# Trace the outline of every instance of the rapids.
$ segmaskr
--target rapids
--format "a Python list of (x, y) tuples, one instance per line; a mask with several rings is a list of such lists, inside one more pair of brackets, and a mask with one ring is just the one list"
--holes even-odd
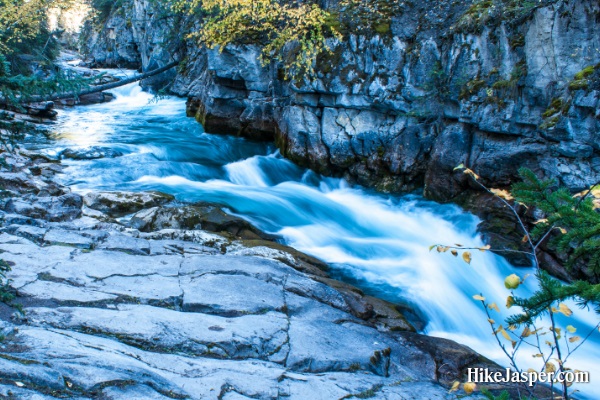
[[(331, 265), (335, 276), (355, 284), (367, 292), (397, 303), (411, 304), (425, 321), (422, 331), (430, 335), (453, 339), (504, 365), (509, 364), (495, 341), (481, 306), (472, 296), (481, 292), (489, 301), (495, 301), (502, 309), (509, 291), (503, 285), (504, 277), (512, 273), (522, 276), (533, 272), (531, 268), (514, 268), (503, 259), (491, 253), (474, 251), (471, 266), (447, 253), (441, 254), (428, 249), (433, 244), (484, 245), (476, 230), (479, 219), (453, 205), (441, 205), (414, 195), (390, 196), (351, 186), (341, 179), (323, 177), (297, 166), (280, 156), (273, 144), (254, 142), (232, 136), (207, 134), (194, 119), (185, 117), (185, 101), (171, 96), (156, 100), (134, 83), (112, 91), (118, 97), (110, 103), (61, 110), (58, 121), (47, 138), (32, 137), (26, 147), (57, 157), (65, 149), (84, 149), (93, 147), (111, 157), (81, 160), (64, 159), (62, 164), (68, 167), (59, 179), (75, 191), (102, 190), (158, 190), (172, 194), (181, 202), (209, 201), (223, 204), (234, 214), (242, 216), (264, 231), (281, 236), (282, 241), (299, 250), (322, 259)], [(592, 383), (576, 385), (586, 399), (600, 398), (600, 376), (597, 362), (600, 358), (600, 335), (597, 331), (584, 346), (569, 359), (569, 366), (590, 372)], [(597, 316), (570, 304), (575, 313), (573, 317), (560, 319), (561, 326), (574, 325), (582, 337), (597, 323)], [(528, 355), (519, 359), (523, 364), (540, 370), (540, 361)], [(534, 289), (535, 280), (529, 279), (516, 293), (522, 295)]]

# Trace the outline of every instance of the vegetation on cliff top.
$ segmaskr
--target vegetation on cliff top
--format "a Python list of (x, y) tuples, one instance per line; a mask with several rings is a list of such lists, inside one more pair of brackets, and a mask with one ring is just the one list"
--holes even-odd
[(0, 107), (10, 105), (18, 108), (31, 97), (53, 93), (59, 93), (76, 90), (88, 85), (89, 81), (78, 76), (62, 72), (54, 63), (60, 49), (59, 38), (60, 32), (50, 30), (48, 20), (49, 9), (70, 7), (71, 0), (0, 0)]
[(173, 0), (172, 10), (204, 19), (204, 23), (201, 28), (190, 33), (188, 37), (199, 41), (210, 48), (218, 47), (222, 48), (231, 43), (263, 43), (262, 62), (267, 63), (272, 60), (283, 63), (287, 78), (314, 74), (314, 61), (317, 55), (329, 49), (326, 41), (327, 37), (337, 36), (337, 31), (327, 24), (329, 14), (312, 1), (301, 3), (267, 0), (194, 0), (190, 2), (185, 0)]

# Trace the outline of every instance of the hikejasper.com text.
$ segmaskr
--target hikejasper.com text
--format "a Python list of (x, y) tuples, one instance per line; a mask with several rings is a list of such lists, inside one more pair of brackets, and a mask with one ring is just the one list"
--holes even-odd
[(519, 372), (513, 371), (508, 368), (504, 371), (491, 371), (487, 368), (468, 368), (467, 373), (467, 381), (475, 383), (525, 383), (532, 386), (538, 383), (589, 383), (589, 372), (585, 371), (570, 371), (543, 372), (529, 371)]

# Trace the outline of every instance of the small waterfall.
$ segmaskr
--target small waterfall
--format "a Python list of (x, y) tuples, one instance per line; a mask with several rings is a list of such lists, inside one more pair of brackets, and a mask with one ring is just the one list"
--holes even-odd
[[(184, 100), (169, 98), (151, 104), (152, 97), (133, 83), (113, 91), (118, 98), (113, 102), (62, 111), (54, 140), (30, 145), (48, 151), (85, 144), (122, 149), (124, 156), (92, 160), (65, 160), (68, 167), (61, 179), (76, 189), (159, 190), (173, 194), (181, 201), (205, 201), (221, 203), (266, 231), (282, 236), (288, 245), (329, 262), (340, 274), (355, 280), (372, 292), (385, 292), (390, 300), (411, 302), (427, 317), (426, 333), (454, 339), (499, 362), (507, 364), (492, 335), (484, 312), (472, 296), (481, 293), (502, 308), (509, 291), (503, 285), (504, 277), (512, 273), (523, 276), (534, 271), (527, 268), (515, 269), (494, 253), (474, 251), (470, 265), (448, 253), (440, 254), (428, 248), (434, 244), (484, 245), (476, 232), (478, 219), (453, 205), (442, 205), (414, 196), (389, 196), (350, 186), (341, 179), (323, 177), (294, 165), (280, 156), (271, 145), (229, 136), (206, 134), (194, 120), (186, 118)], [(600, 357), (600, 336), (596, 333), (570, 361), (577, 369), (590, 371), (593, 381), (598, 370), (597, 361)], [(568, 322), (584, 332), (595, 324), (597, 317), (593, 312), (577, 310)], [(589, 398), (600, 398), (600, 385), (593, 383), (577, 387)], [(517, 293), (523, 295), (535, 289), (535, 281), (529, 278)], [(520, 361), (529, 367), (540, 368), (535, 359), (525, 357)], [(495, 319), (500, 321), (510, 313), (506, 311)]]

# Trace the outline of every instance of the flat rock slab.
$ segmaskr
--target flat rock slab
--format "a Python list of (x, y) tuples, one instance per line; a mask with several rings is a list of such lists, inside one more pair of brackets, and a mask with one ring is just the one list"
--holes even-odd
[(284, 305), (283, 291), (281, 287), (255, 278), (242, 275), (223, 275), (208, 274), (198, 277), (184, 276), (181, 283), (183, 293), (183, 309), (187, 311), (211, 313), (226, 316), (236, 316), (248, 314), (259, 314), (282, 309)]
[(124, 235), (111, 235), (102, 243), (97, 247), (101, 249), (114, 250), (125, 252), (132, 254), (146, 255), (150, 254), (150, 244), (147, 240), (136, 238), (130, 236)]
[[(338, 399), (351, 396), (387, 399), (448, 398), (447, 389), (429, 381), (434, 378), (436, 365), (431, 355), (381, 332), (355, 316), (343, 293), (282, 262), (267, 258), (271, 254), (237, 251), (238, 255), (216, 254), (219, 250), (203, 244), (224, 239), (202, 232), (167, 230), (149, 233), (143, 238), (134, 237), (131, 230), (85, 217), (72, 222), (42, 223), (38, 226), (12, 226), (0, 235), (2, 258), (15, 264), (9, 276), (25, 303), (25, 314), (10, 321), (0, 321), (0, 333), (6, 337), (0, 364), (0, 396), (29, 399), (46, 399), (48, 393), (64, 398), (149, 399), (181, 398), (202, 399)], [(198, 242), (182, 240), (181, 232), (188, 232)]]
[(338, 399), (353, 395), (363, 396), (371, 390), (372, 398), (387, 399), (436, 399), (455, 398), (443, 388), (427, 381), (404, 382), (364, 372), (326, 372), (319, 374), (295, 373), (276, 363), (257, 360), (228, 360), (161, 353), (144, 350), (108, 338), (65, 330), (34, 327), (24, 327), (11, 339), (20, 345), (21, 351), (10, 355), (18, 360), (0, 360), (3, 376), (18, 379), (25, 385), (20, 390), (38, 389), (40, 385), (46, 385), (62, 396), (72, 398), (97, 398), (100, 393), (118, 395), (125, 393), (132, 398), (161, 398), (160, 394), (169, 398), (222, 399), (226, 394), (232, 398), (249, 398), (272, 399), (284, 397), (295, 399)]
[(22, 295), (35, 297), (36, 299), (49, 300), (53, 300), (59, 302), (84, 303), (92, 303), (116, 299), (118, 296), (114, 294), (105, 293), (92, 289), (79, 287), (67, 283), (47, 281), (39, 279), (31, 283), (27, 284), (19, 289), (19, 294)]
[(123, 304), (114, 309), (106, 309), (82, 307), (60, 307), (56, 309), (44, 308), (28, 308), (27, 318), (30, 324), (84, 332), (92, 332), (106, 336), (118, 337), (121, 342), (128, 343), (143, 349), (190, 355), (208, 355), (230, 359), (243, 359), (252, 358), (268, 360), (270, 356), (278, 352), (287, 340), (287, 318), (284, 314), (272, 313), (260, 315), (248, 315), (236, 318), (227, 318), (211, 315), (195, 313), (183, 313), (168, 309), (142, 305)]
[(55, 229), (50, 229), (44, 236), (43, 240), (45, 244), (54, 245), (59, 245), (76, 247), (82, 249), (91, 249), (94, 245), (94, 241), (91, 239), (74, 232), (70, 231)]

